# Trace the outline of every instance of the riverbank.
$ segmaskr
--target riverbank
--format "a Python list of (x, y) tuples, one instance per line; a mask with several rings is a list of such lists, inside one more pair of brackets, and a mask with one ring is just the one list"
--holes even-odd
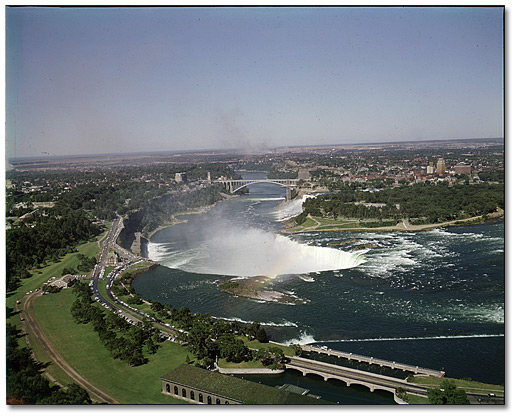
[(343, 221), (316, 217), (308, 215), (306, 221), (301, 225), (297, 226), (293, 219), (284, 223), (284, 227), (279, 233), (290, 234), (316, 232), (344, 231), (363, 232), (372, 232), (411, 231), (422, 231), (451, 226), (474, 225), (498, 222), (504, 220), (504, 210), (499, 209), (495, 212), (489, 214), (484, 217), (480, 216), (432, 224), (413, 225), (409, 220), (403, 219), (398, 224), (390, 226), (368, 227), (360, 226), (365, 221), (361, 220)]
[(145, 234), (141, 234), (141, 238), (150, 241), (155, 234), (165, 229), (176, 225), (182, 223), (186, 223), (188, 220), (178, 219), (178, 217), (187, 215), (202, 214), (206, 213), (216, 206), (220, 201), (230, 199), (236, 197), (235, 196), (220, 192), (222, 199), (221, 200), (209, 205), (191, 209), (172, 215), (169, 221), (161, 225), (149, 233)]

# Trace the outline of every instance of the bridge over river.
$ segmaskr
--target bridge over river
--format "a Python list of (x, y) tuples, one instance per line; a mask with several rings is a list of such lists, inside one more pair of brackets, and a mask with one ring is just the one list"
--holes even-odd
[(359, 370), (331, 364), (319, 361), (307, 359), (299, 357), (289, 357), (289, 361), (286, 365), (286, 369), (292, 369), (300, 371), (305, 376), (308, 374), (314, 374), (320, 376), (326, 381), (330, 379), (334, 379), (342, 381), (348, 386), (356, 384), (365, 386), (369, 388), (371, 392), (378, 390), (382, 390), (394, 393), (399, 387), (408, 393), (423, 396), (427, 396), (427, 390), (426, 386), (410, 383), (403, 379), (395, 378), (379, 374)]
[(302, 345), (301, 347), (303, 351), (315, 352), (321, 354), (325, 354), (329, 356), (335, 356), (339, 358), (344, 358), (350, 360), (367, 363), (370, 365), (376, 365), (404, 371), (422, 375), (437, 377), (442, 378), (446, 372), (406, 364), (393, 361), (389, 361), (372, 357), (360, 355), (352, 353), (348, 353), (330, 349), (324, 347), (308, 345)]
[(212, 182), (217, 183), (224, 184), (227, 191), (234, 193), (243, 188), (247, 186), (252, 184), (263, 183), (269, 183), (279, 185), (286, 188), (287, 193), (286, 196), (288, 200), (290, 200), (291, 194), (291, 189), (297, 186), (299, 179), (257, 179), (253, 180), (218, 180)]

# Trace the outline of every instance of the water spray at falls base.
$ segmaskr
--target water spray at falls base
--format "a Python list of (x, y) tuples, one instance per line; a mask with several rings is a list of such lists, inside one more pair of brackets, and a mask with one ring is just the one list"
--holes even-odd
[(196, 247), (182, 252), (164, 253), (152, 247), (150, 254), (151, 258), (171, 268), (175, 268), (194, 273), (252, 277), (257, 276), (275, 277), (279, 275), (298, 274), (347, 269), (355, 267), (363, 263), (364, 259), (362, 252), (348, 252), (336, 249), (302, 244), (282, 235), (257, 229), (242, 229), (238, 231), (227, 231), (216, 234)]

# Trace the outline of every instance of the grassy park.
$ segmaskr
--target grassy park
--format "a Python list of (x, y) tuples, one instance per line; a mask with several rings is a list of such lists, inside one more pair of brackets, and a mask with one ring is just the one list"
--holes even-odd
[[(81, 262), (77, 254), (83, 254), (89, 257), (96, 256), (100, 250), (99, 250), (97, 240), (77, 246), (78, 252), (74, 253), (70, 253), (61, 258), (59, 262), (53, 263), (41, 268), (37, 269), (31, 271), (32, 276), (23, 280), (20, 286), (15, 292), (7, 296), (7, 306), (14, 306), (13, 302), (19, 299), (29, 291), (39, 287), (46, 281), (53, 277), (60, 277), (64, 269), (76, 267)], [(88, 274), (85, 272), (81, 272), (78, 274)], [(101, 237), (96, 238), (100, 239)]]
[[(108, 351), (99, 340), (91, 325), (75, 324), (70, 311), (71, 306), (75, 299), (71, 289), (65, 289), (60, 292), (37, 297), (34, 301), (32, 310), (40, 328), (63, 358), (83, 377), (124, 404), (175, 404), (184, 402), (160, 394), (160, 376), (180, 364), (185, 363), (186, 356), (190, 354), (187, 349), (171, 342), (162, 343), (157, 353), (150, 356), (147, 364), (135, 368), (122, 361), (112, 359)], [(60, 261), (32, 271), (32, 276), (24, 280), (18, 289), (7, 297), (7, 307), (15, 309), (17, 301), (22, 301), (27, 292), (41, 287), (43, 283), (53, 277), (60, 277), (64, 269), (75, 267), (80, 263), (78, 253), (91, 257), (97, 255), (100, 251), (97, 240), (101, 239), (103, 235), (95, 240), (78, 246), (78, 252), (65, 255)], [(27, 339), (37, 359), (44, 363), (50, 363), (45, 369), (58, 383), (66, 385), (74, 381), (53, 362), (29, 328)], [(9, 321), (20, 328), (23, 312), (17, 316), (11, 316)], [(20, 345), (26, 346), (25, 339), (20, 339)], [(17, 306), (21, 309), (23, 302)], [(104, 293), (104, 286), (100, 289)]]
[[(76, 324), (69, 310), (75, 298), (70, 288), (59, 293), (42, 296), (34, 301), (34, 312), (40, 326), (47, 337), (53, 344), (56, 349), (73, 368), (86, 379), (124, 404), (155, 404), (182, 403), (181, 401), (162, 395), (160, 391), (161, 387), (160, 379), (161, 375), (186, 361), (186, 356), (190, 354), (187, 349), (179, 345), (169, 342), (162, 343), (157, 353), (149, 356), (149, 362), (141, 366), (131, 368), (126, 362), (112, 359), (109, 352), (99, 340), (98, 334), (94, 332), (91, 325)], [(52, 366), (48, 368), (52, 375), (59, 375)]]
[(308, 231), (346, 230), (363, 230), (367, 228), (362, 223), (374, 223), (383, 226), (387, 226), (388, 222), (379, 222), (376, 220), (368, 220), (362, 221), (354, 219), (339, 218), (335, 219), (313, 216), (308, 215), (303, 223), (299, 225), (285, 228), (286, 233), (296, 233)]
[[(454, 382), (457, 387), (463, 389), (467, 392), (480, 393), (486, 394), (489, 393), (493, 393), (498, 396), (504, 396), (504, 385), (499, 385), (487, 384), (470, 380), (472, 379), (457, 379), (447, 378)], [(410, 379), (410, 382), (420, 384), (426, 385), (434, 387), (439, 387), (441, 383), (445, 378), (415, 376)]]

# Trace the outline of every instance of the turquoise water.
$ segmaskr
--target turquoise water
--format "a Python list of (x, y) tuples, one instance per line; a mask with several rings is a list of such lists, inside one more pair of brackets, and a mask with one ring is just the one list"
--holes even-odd
[[(219, 203), (206, 214), (185, 216), (188, 222), (161, 231), (154, 236), (149, 246), (150, 257), (162, 265), (138, 277), (134, 283), (135, 290), (144, 297), (220, 317), (245, 322), (258, 321), (265, 325), (272, 340), (282, 342), (319, 342), (336, 349), (443, 370), (451, 377), (470, 377), (476, 380), (500, 384), (505, 383), (505, 308), (504, 223), (399, 233), (383, 232), (335, 232), (305, 233), (283, 237), (276, 233), (282, 226), (279, 221), (285, 189), (269, 184), (251, 185), (249, 195)], [(294, 305), (258, 301), (229, 295), (216, 288), (222, 279), (255, 275), (271, 276), (268, 288), (299, 297), (306, 304)], [(331, 241), (357, 240), (341, 247), (327, 246)], [(361, 244), (371, 244), (377, 248), (359, 250), (354, 248)], [(282, 380), (304, 379), (296, 372)], [(266, 175), (248, 173), (247, 177), (255, 179)], [(363, 390), (358, 403), (366, 397)], [(379, 402), (388, 403), (386, 396)], [(373, 404), (379, 399), (372, 395)], [(306, 267), (299, 273), (297, 267)]]

